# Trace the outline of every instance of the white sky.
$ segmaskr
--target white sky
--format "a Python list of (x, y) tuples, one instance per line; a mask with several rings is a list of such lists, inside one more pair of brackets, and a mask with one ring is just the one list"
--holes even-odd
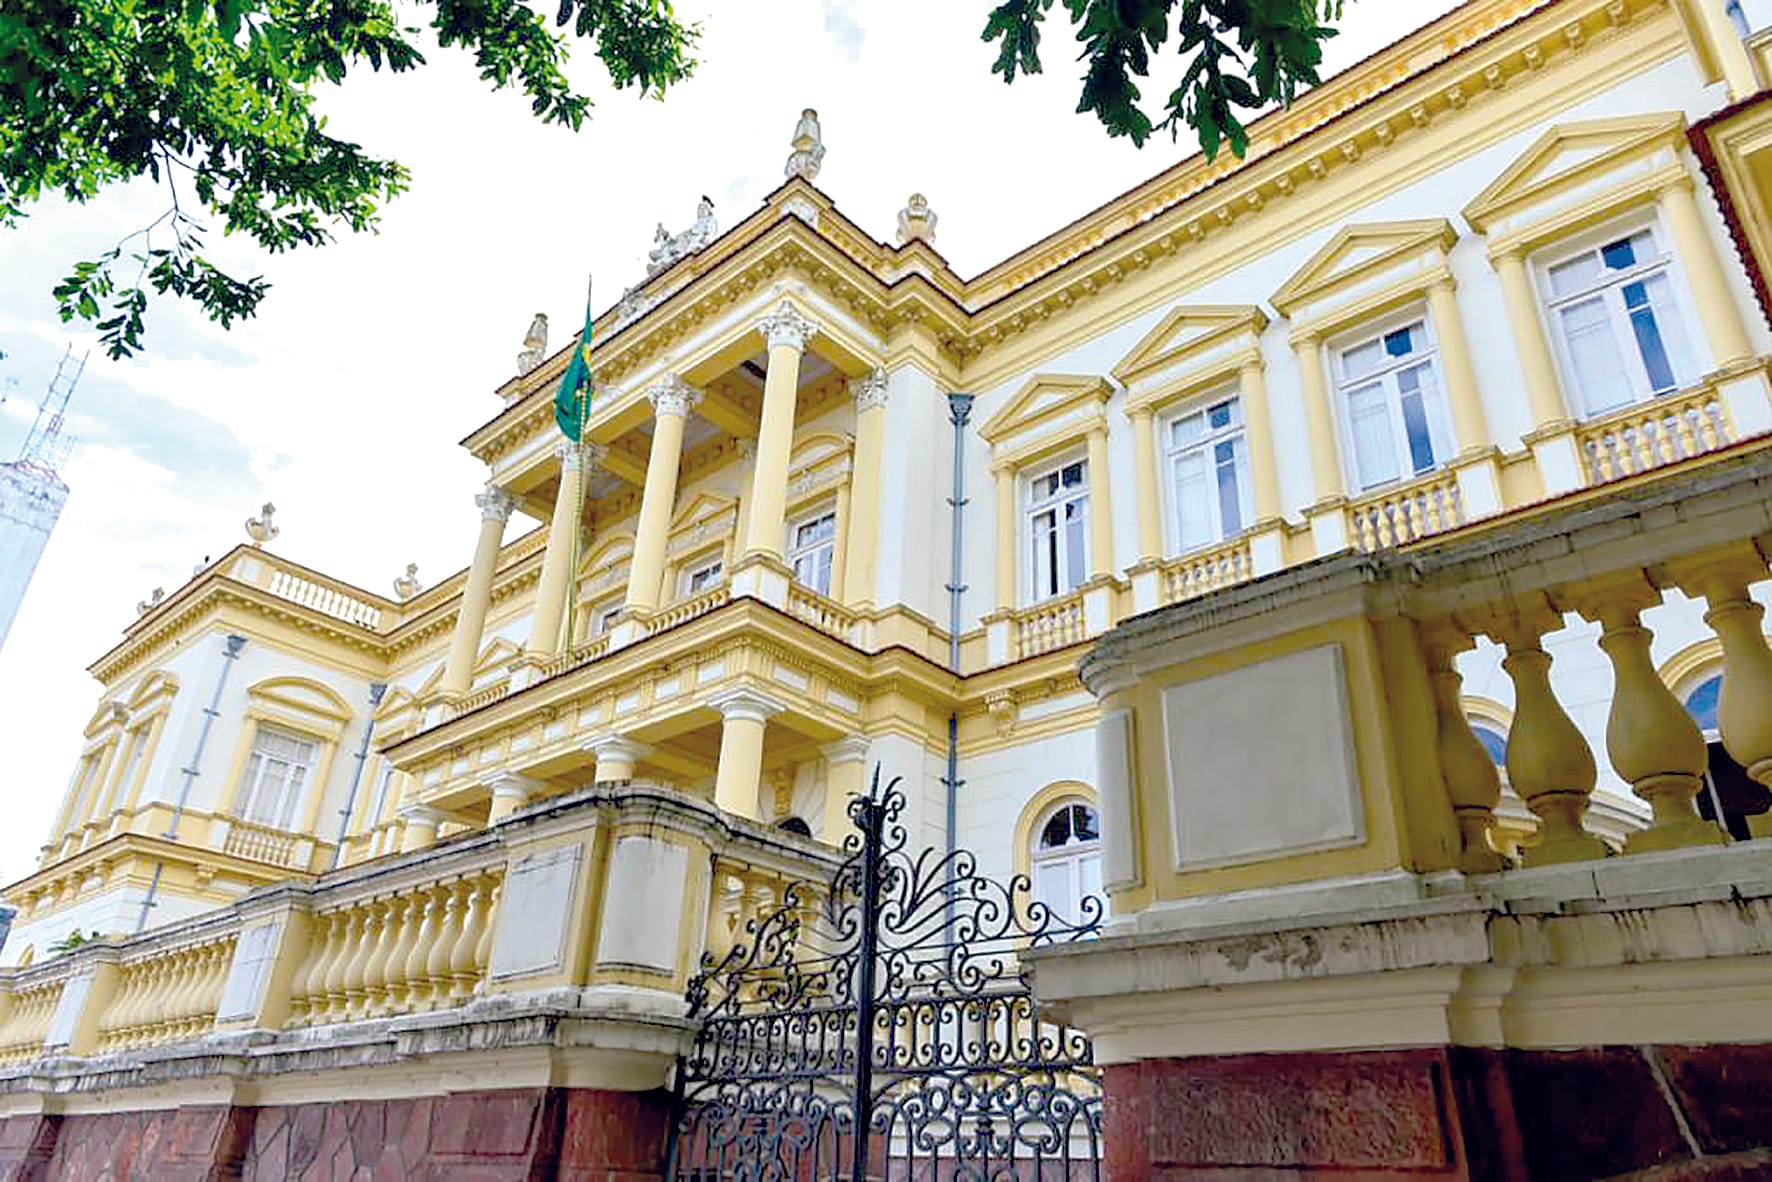
[[(907, 194), (922, 190), (940, 217), (938, 248), (968, 277), (1192, 152), (1193, 143), (1110, 141), (1093, 118), (1074, 114), (1078, 70), (1061, 5), (1047, 22), (1045, 75), (1005, 87), (989, 69), (995, 50), (980, 41), (988, 0), (679, 0), (680, 13), (703, 24), (699, 74), (659, 103), (608, 93), (591, 53), (580, 51), (571, 73), (599, 102), (581, 134), (539, 124), (518, 95), (488, 93), (461, 53), (432, 52), (428, 68), (398, 78), (364, 73), (322, 99), (334, 133), (410, 166), (413, 189), (386, 208), (380, 233), (270, 259), (210, 236), (225, 255), (275, 284), (257, 319), (225, 332), (169, 301), (150, 306), (147, 354), (119, 364), (94, 351), (73, 406), (77, 448), (63, 472), (73, 492), (0, 658), (0, 735), (7, 819), (0, 833), (0, 885), (32, 871), (100, 691), (84, 667), (114, 644), (152, 587), (177, 588), (200, 560), (244, 540), (242, 521), (268, 498), (278, 506), (276, 552), (381, 593), (410, 560), (429, 583), (465, 566), (479, 518), (471, 502), (484, 470), (455, 443), (501, 407), (492, 391), (509, 376), (531, 314), (548, 312), (555, 348), (577, 329), (586, 270), (597, 275), (599, 309), (642, 276), (655, 222), (685, 229), (701, 193), (713, 197), (721, 226), (737, 224), (779, 182), (799, 109), (819, 109), (827, 152), (819, 184), (862, 227), (888, 240)], [(0, 458), (13, 458), (62, 347), (87, 348), (95, 339), (58, 322), (50, 290), (75, 260), (94, 257), (161, 211), (162, 195), (144, 185), (75, 208), (51, 201), (0, 242)], [(1358, 0), (1330, 51), (1332, 69), (1346, 66), (1456, 5), (1450, 0)]]

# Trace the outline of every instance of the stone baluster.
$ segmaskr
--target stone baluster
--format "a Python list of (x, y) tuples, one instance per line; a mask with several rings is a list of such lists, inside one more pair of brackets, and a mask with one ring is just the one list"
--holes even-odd
[(400, 901), (391, 895), (372, 902), (371, 935), (364, 952), (357, 962), (360, 966), (359, 1001), (354, 1008), (357, 1017), (375, 1016), (380, 1010), (387, 982), (386, 972), (399, 924)]
[(220, 1006), (235, 948), (234, 942), (212, 946), (209, 950), (210, 967), (204, 976), (204, 986), (200, 1008), (200, 1019), (204, 1029), (213, 1026), (216, 1013)]
[(1456, 654), (1474, 647), (1469, 637), (1449, 626), (1429, 630), (1424, 645), (1436, 719), (1436, 739), (1442, 774), (1460, 833), (1461, 849), (1457, 867), (1466, 874), (1491, 873), (1505, 868), (1510, 864), (1491, 844), (1490, 833), (1495, 823), (1495, 809), (1500, 799), (1500, 780), (1493, 762), (1471, 727), (1461, 699), (1462, 680), (1455, 663)]
[(409, 995), (410, 979), (408, 964), (420, 936), (426, 893), (422, 889), (393, 901), (388, 940), (392, 943), (382, 969), (383, 989), (380, 1007), (385, 1012), (402, 1012), (402, 1006)]
[(340, 914), (336, 912), (316, 914), (312, 920), (311, 944), (306, 964), (292, 985), (292, 1002), (290, 1020), (292, 1025), (305, 1025), (318, 1020), (324, 1010), (325, 984), (327, 973), (338, 949), (341, 932)]
[(326, 1005), (322, 1021), (326, 1023), (342, 1021), (347, 1012), (348, 996), (346, 986), (353, 964), (362, 945), (367, 921), (367, 911), (358, 905), (344, 912), (342, 919), (343, 927), (340, 949), (329, 966), (326, 981)]
[(1503, 665), (1515, 688), (1515, 715), (1509, 737), (1507, 763), (1511, 785), (1541, 822), (1540, 843), (1524, 851), (1523, 861), (1530, 866), (1605, 857), (1609, 852), (1604, 843), (1583, 828), (1582, 822), (1597, 780), (1597, 767), (1587, 742), (1556, 698), (1550, 684), (1551, 657), (1541, 647), (1542, 636), (1561, 627), (1561, 617), (1542, 607), (1513, 617), (1488, 631), (1490, 636), (1508, 649)]
[(1749, 597), (1749, 584), (1765, 577), (1765, 565), (1756, 555), (1748, 560), (1702, 570), (1693, 579), (1681, 581), (1688, 593), (1701, 595), (1709, 606), (1704, 618), (1716, 633), (1723, 649), (1723, 676), (1718, 711), (1718, 729), (1726, 751), (1758, 783), (1772, 788), (1772, 655), (1763, 628), (1764, 607)]
[(440, 889), (440, 910), (436, 918), (436, 926), (428, 944), (425, 965), (426, 988), (424, 1001), (427, 1009), (436, 1009), (448, 1004), (450, 991), (450, 968), (452, 952), (461, 935), (470, 884), (467, 879), (458, 879)]
[(167, 988), (161, 1011), (150, 1035), (152, 1041), (171, 1041), (184, 1036), (189, 1027), (198, 985), (198, 949), (183, 949), (165, 958), (167, 969)]
[(1652, 826), (1628, 836), (1625, 847), (1627, 853), (1722, 843), (1728, 840), (1718, 826), (1701, 818), (1694, 802), (1703, 788), (1709, 753), (1701, 731), (1658, 673), (1651, 655), (1652, 633), (1640, 623), (1642, 611), (1661, 602), (1661, 593), (1640, 576), (1599, 589), (1578, 608), (1585, 618), (1602, 626), (1599, 643), (1614, 669), (1614, 689), (1606, 731), (1607, 754), (1615, 770), (1652, 809)]
[(482, 930), (489, 927), (487, 912), (488, 897), (484, 878), (475, 878), (469, 882), (469, 888), (465, 896), (465, 910), (460, 932), (451, 950), (449, 965), (450, 982), (449, 997), (452, 1003), (459, 1003), (471, 995), (476, 981), (474, 955)]
[(443, 904), (448, 892), (447, 887), (434, 883), (415, 896), (412, 923), (413, 939), (403, 948), (402, 989), (396, 1003), (404, 1012), (416, 1012), (424, 1008), (430, 995), (429, 961), (437, 943)]
[(484, 878), (485, 915), (472, 951), (470, 990), (478, 992), (489, 962), (493, 932), (492, 917), (496, 911), (501, 894), (501, 879), (490, 875)]

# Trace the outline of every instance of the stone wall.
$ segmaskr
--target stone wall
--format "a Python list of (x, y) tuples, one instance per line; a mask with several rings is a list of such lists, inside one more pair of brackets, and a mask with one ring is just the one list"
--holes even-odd
[(1533, 1180), (1641, 1179), (1645, 1182), (1719, 1182), (1772, 1177), (1772, 1046), (1610, 1047), (1566, 1051), (1495, 1050), (1457, 1047), (1383, 1052), (1250, 1055), (1148, 1060), (1106, 1068), (1107, 1177), (1116, 1182), (1278, 1182), (1283, 1178), (1356, 1177), (1364, 1182)]
[(482, 1182), (634, 1182), (659, 1178), (665, 1149), (668, 1099), (664, 1094), (557, 1088), (469, 1092), (422, 1098), (249, 1108), (208, 1106), (113, 1114), (16, 1116), (0, 1120), (0, 1182), (203, 1182), (238, 1179), (242, 1182), (306, 1182), (471, 1179)]

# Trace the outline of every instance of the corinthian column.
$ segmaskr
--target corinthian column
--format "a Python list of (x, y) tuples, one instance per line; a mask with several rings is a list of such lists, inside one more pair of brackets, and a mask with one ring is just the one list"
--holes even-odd
[(557, 446), (561, 472), (540, 579), (528, 649), (531, 654), (545, 658), (560, 654), (564, 645), (563, 622), (568, 590), (575, 577), (576, 544), (581, 520), (585, 465), (601, 459), (601, 450), (592, 445), (561, 441)]
[(806, 345), (817, 332), (816, 325), (785, 299), (774, 311), (765, 316), (758, 325), (768, 344), (768, 363), (758, 440), (756, 465), (746, 535), (746, 555), (761, 554), (782, 561), (785, 526), (785, 495), (791, 452), (800, 363)]
[(667, 538), (675, 499), (687, 416), (700, 399), (702, 393), (673, 375), (651, 387), (646, 393), (655, 411), (654, 428), (638, 520), (626, 602), (629, 607), (647, 612), (658, 607), (660, 600)]
[(502, 488), (490, 487), (474, 497), (481, 514), (481, 525), (453, 631), (441, 689), (446, 694), (464, 694), (469, 691), (489, 605), (491, 588), (506, 525), (515, 505), (515, 498)]
[(856, 428), (848, 522), (843, 523), (847, 543), (844, 585), (848, 603), (871, 608), (874, 602), (879, 524), (879, 516), (888, 380), (885, 370), (876, 370), (849, 383), (856, 410)]

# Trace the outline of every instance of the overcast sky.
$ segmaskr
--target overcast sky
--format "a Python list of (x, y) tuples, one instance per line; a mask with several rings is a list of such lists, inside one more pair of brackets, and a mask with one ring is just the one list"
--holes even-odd
[[(246, 254), (212, 234), (223, 255), (274, 284), (256, 319), (225, 332), (171, 302), (151, 306), (146, 354), (122, 363), (92, 353), (72, 409), (77, 445), (63, 473), (73, 492), (0, 658), (0, 751), (4, 751), (6, 822), (0, 833), (0, 884), (32, 871), (100, 691), (83, 667), (112, 646), (154, 586), (175, 590), (199, 563), (246, 539), (241, 523), (266, 499), (278, 505), (276, 552), (383, 594), (410, 560), (430, 583), (466, 565), (479, 519), (471, 500), (484, 471), (456, 442), (500, 408), (494, 389), (510, 375), (530, 316), (548, 312), (556, 348), (579, 322), (586, 270), (598, 277), (600, 307), (641, 277), (656, 222), (681, 231), (706, 192), (723, 227), (737, 223), (779, 182), (800, 108), (819, 109), (827, 152), (819, 184), (863, 229), (889, 240), (907, 194), (924, 191), (940, 218), (938, 245), (962, 276), (972, 275), (1192, 152), (1192, 143), (1109, 141), (1093, 118), (1075, 115), (1077, 69), (1059, 5), (1045, 41), (1047, 74), (1006, 87), (989, 70), (994, 51), (978, 39), (990, 3), (949, 0), (678, 0), (680, 13), (703, 25), (699, 74), (660, 103), (609, 93), (589, 52), (571, 70), (599, 104), (580, 134), (536, 122), (519, 95), (488, 93), (461, 55), (433, 51), (429, 67), (397, 79), (365, 73), (322, 98), (333, 132), (410, 166), (413, 189), (386, 209), (380, 233), (273, 259)], [(144, 185), (75, 208), (48, 202), (0, 244), (0, 458), (13, 459), (62, 348), (88, 349), (93, 338), (58, 322), (50, 290), (74, 260), (92, 258), (161, 212), (162, 195)], [(1333, 68), (1348, 65), (1456, 5), (1449, 0), (1357, 0), (1330, 55)]]

